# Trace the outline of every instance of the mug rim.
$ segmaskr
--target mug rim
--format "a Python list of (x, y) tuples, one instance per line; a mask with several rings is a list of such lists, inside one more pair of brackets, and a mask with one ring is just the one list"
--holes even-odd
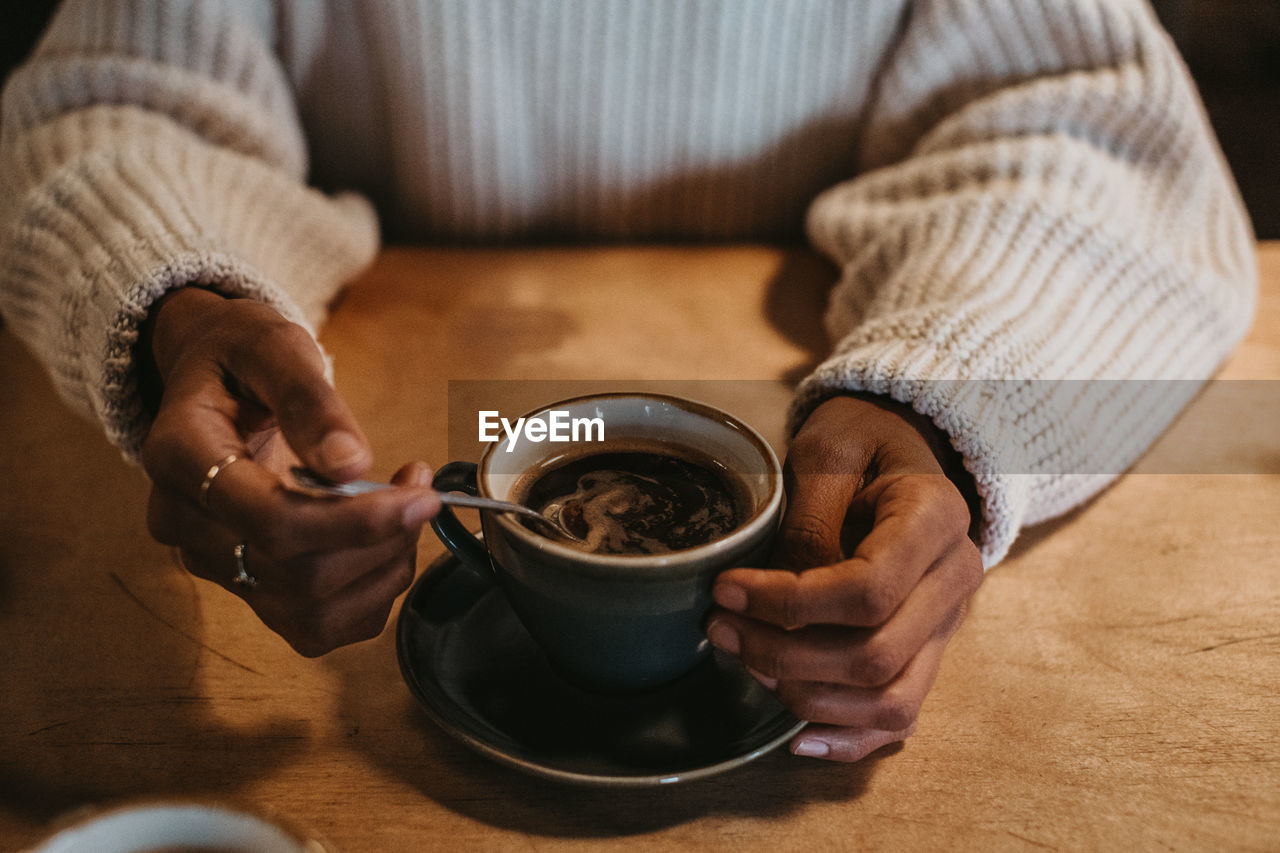
[(48, 828), (47, 834), (35, 841), (32, 847), (23, 848), (23, 853), (53, 853), (71, 843), (78, 843), (78, 837), (109, 821), (134, 815), (142, 819), (167, 812), (195, 810), (217, 813), (218, 818), (228, 817), (234, 820), (244, 820), (279, 833), (301, 850), (328, 853), (334, 849), (329, 842), (291, 817), (283, 816), (270, 807), (233, 797), (214, 795), (155, 795), (109, 798), (100, 802), (84, 804), (56, 817)]
[[(566, 563), (581, 569), (594, 568), (616, 573), (621, 570), (653, 571), (657, 569), (686, 568), (739, 548), (759, 536), (775, 519), (782, 502), (782, 473), (779, 461), (770, 444), (751, 426), (730, 413), (706, 403), (673, 395), (653, 392), (620, 392), (581, 395), (542, 405), (523, 416), (533, 417), (556, 408), (608, 399), (631, 399), (660, 401), (725, 424), (741, 434), (757, 449), (766, 465), (769, 482), (769, 498), (755, 509), (751, 516), (725, 537), (699, 546), (658, 554), (627, 555), (601, 554), (580, 550), (535, 533), (507, 514), (493, 514), (493, 519), (508, 535), (513, 535), (526, 545), (553, 556), (564, 558)], [(494, 496), (488, 487), (489, 462), (508, 439), (504, 438), (487, 446), (477, 468), (476, 484), (480, 493), (488, 498)]]

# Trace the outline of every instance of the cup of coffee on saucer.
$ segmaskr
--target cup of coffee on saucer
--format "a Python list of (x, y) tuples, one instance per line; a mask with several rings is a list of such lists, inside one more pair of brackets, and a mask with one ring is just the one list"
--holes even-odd
[(433, 529), (455, 556), (476, 572), (495, 577), (510, 606), (559, 674), (585, 689), (606, 692), (638, 691), (666, 684), (691, 671), (712, 652), (703, 630), (714, 576), (733, 566), (764, 566), (781, 516), (783, 489), (780, 465), (770, 446), (755, 430), (727, 413), (701, 403), (659, 394), (619, 393), (578, 397), (545, 406), (515, 421), (525, 426), (488, 445), (479, 463), (449, 463), (435, 475), (435, 488), (521, 503), (558, 522), (566, 534), (509, 513), (481, 512), (482, 539), (472, 535), (446, 507), (433, 522)]

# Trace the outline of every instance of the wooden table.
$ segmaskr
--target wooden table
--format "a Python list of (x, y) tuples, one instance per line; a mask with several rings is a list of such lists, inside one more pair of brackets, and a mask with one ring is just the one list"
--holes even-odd
[[(1027, 532), (981, 589), (910, 742), (851, 767), (799, 759), (780, 751), (735, 772), (684, 786), (627, 793), (570, 788), (531, 779), (477, 756), (439, 731), (414, 702), (397, 671), (391, 634), (311, 661), (296, 656), (235, 597), (185, 574), (144, 531), (147, 482), (88, 426), (63, 409), (40, 370), (9, 332), (0, 333), (0, 482), (0, 849), (15, 849), (40, 837), (66, 810), (127, 796), (165, 794), (229, 797), (266, 807), (314, 829), (341, 851), (607, 849), (1277, 849), (1280, 835), (1280, 463), (1274, 430), (1217, 430), (1214, 439), (1256, 473), (1179, 475), (1135, 472), (1070, 516)], [(818, 358), (819, 314), (833, 272), (805, 253), (739, 248), (492, 251), (392, 250), (350, 291), (322, 336), (337, 362), (337, 380), (371, 435), (382, 476), (410, 457), (445, 461), (449, 379), (759, 380), (726, 384), (727, 406), (780, 443), (788, 385)], [(1280, 379), (1280, 244), (1261, 247), (1264, 295), (1254, 331), (1225, 370), (1226, 378)], [(420, 559), (442, 553), (428, 534)]]

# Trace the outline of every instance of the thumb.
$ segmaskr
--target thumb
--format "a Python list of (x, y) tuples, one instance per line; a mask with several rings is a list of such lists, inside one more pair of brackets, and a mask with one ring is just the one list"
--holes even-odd
[(347, 404), (325, 377), (324, 360), (318, 345), (306, 330), (295, 324), (287, 324), (281, 332), (265, 336), (254, 358), (245, 360), (238, 372), (252, 394), (274, 414), (289, 445), (304, 464), (326, 478), (341, 482), (359, 477), (370, 468), (372, 455), (367, 439)]

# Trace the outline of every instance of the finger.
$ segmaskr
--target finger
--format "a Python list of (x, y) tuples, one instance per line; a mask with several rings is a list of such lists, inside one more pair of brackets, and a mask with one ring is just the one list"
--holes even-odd
[(318, 497), (288, 489), (274, 473), (248, 459), (231, 465), (218, 475), (207, 509), (181, 497), (164, 492), (151, 507), (152, 535), (163, 542), (182, 545), (186, 539), (172, 540), (197, 523), (196, 516), (210, 516), (281, 563), (306, 555), (370, 547), (408, 534), (416, 539), (424, 521), (439, 512), (439, 495), (427, 486), (406, 486), (342, 498)]
[(419, 460), (415, 460), (402, 466), (393, 476), (390, 481), (393, 485), (404, 486), (419, 486), (430, 487), (433, 475), (433, 471), (426, 463)]
[[(382, 566), (398, 559), (408, 560), (411, 566), (416, 557), (416, 547), (420, 533), (421, 521), (416, 527), (408, 527), (402, 535), (393, 536), (371, 546), (343, 551), (304, 556), (289, 567), (295, 595), (319, 599), (339, 595), (345, 587), (355, 584), (368, 570), (370, 566)], [(416, 461), (404, 466), (394, 475), (391, 482), (396, 485), (429, 488), (433, 471), (424, 462)]]
[(230, 564), (232, 551), (228, 549), (214, 557), (213, 550), (207, 543), (176, 548), (180, 566), (190, 574), (203, 580), (209, 581), (238, 594), (239, 590), (233, 587), (230, 580), (237, 575), (234, 569), (228, 569), (226, 564)]
[(800, 734), (793, 738), (789, 746), (791, 752), (797, 756), (819, 758), (842, 762), (856, 762), (885, 746), (905, 740), (915, 732), (915, 725), (900, 731), (812, 725), (805, 728)]
[[(420, 522), (405, 525), (403, 515), (398, 525), (393, 518), (389, 524), (378, 525), (371, 531), (358, 525), (349, 540), (340, 542), (326, 534), (336, 532), (327, 522), (328, 533), (307, 538), (298, 545), (258, 539), (253, 531), (237, 532), (213, 519), (209, 510), (193, 505), (183, 497), (154, 489), (148, 508), (148, 527), (153, 538), (163, 543), (181, 547), (193, 552), (202, 550), (202, 545), (214, 545), (216, 556), (224, 558), (237, 543), (248, 542), (258, 560), (265, 558), (272, 560), (272, 570), (255, 573), (265, 587), (282, 590), (299, 597), (314, 600), (328, 596), (370, 569), (414, 548), (420, 534)], [(430, 469), (418, 462), (416, 467), (403, 469), (400, 479), (430, 482)], [(418, 490), (426, 493), (427, 506), (435, 505), (430, 489), (419, 486)], [(340, 506), (340, 500), (320, 502), (345, 511), (353, 508)]]
[[(321, 552), (295, 558), (283, 566), (283, 587), (296, 597), (315, 599), (330, 598), (358, 580), (374, 567), (380, 567), (397, 560), (412, 561), (415, 556), (420, 530), (410, 528), (370, 546), (331, 552)], [(392, 484), (430, 486), (432, 469), (424, 462), (417, 461), (401, 467), (392, 478)]]
[(936, 678), (948, 637), (934, 635), (896, 679), (881, 687), (869, 688), (816, 682), (783, 680), (778, 683), (775, 693), (780, 701), (798, 717), (813, 722), (839, 726), (888, 731), (904, 731), (915, 723), (924, 700)]
[(849, 559), (795, 573), (755, 569), (732, 569), (718, 576), (712, 595), (721, 606), (785, 628), (824, 623), (857, 626), (881, 625), (895, 612), (931, 565), (967, 535), (968, 513), (962, 498), (948, 480), (940, 475), (910, 475), (896, 477), (881, 490), (875, 505), (875, 523)]
[(218, 376), (212, 370), (194, 369), (176, 374), (166, 389), (164, 401), (145, 438), (142, 449), (143, 466), (153, 483), (167, 492), (182, 495), (193, 504), (206, 503), (209, 491), (203, 485), (212, 472), (215, 476), (208, 488), (224, 473), (213, 468), (234, 455), (238, 460), (252, 457), (238, 429), (237, 420), (242, 403), (228, 393)]
[(870, 687), (886, 684), (899, 674), (943, 624), (949, 626), (948, 637), (959, 625), (953, 616), (973, 594), (983, 578), (980, 560), (975, 547), (966, 540), (937, 562), (888, 621), (874, 628), (852, 628), (819, 624), (791, 631), (722, 610), (712, 611), (707, 634), (715, 646), (738, 655), (746, 666), (768, 677)]
[[(280, 565), (250, 543), (243, 558), (246, 568), (259, 582), (251, 588), (233, 583), (238, 566), (232, 549), (241, 541), (234, 532), (196, 514), (190, 543), (179, 549), (180, 562), (189, 573), (213, 582), (244, 599), (267, 626), (287, 640), (301, 654), (315, 657), (340, 646), (377, 636), (385, 626), (394, 599), (410, 585), (415, 571), (416, 537), (403, 536), (393, 549), (389, 546), (324, 556), (302, 568)], [(322, 586), (326, 582), (337, 588), (325, 596)], [(382, 551), (391, 551), (391, 557), (378, 563)], [(327, 561), (339, 564), (340, 568), (326, 568)], [(354, 579), (339, 586), (338, 581), (345, 577)]]
[(245, 555), (246, 569), (259, 580), (258, 585), (248, 588), (230, 582), (236, 571), (232, 551), (235, 537), (214, 537), (180, 550), (181, 563), (192, 574), (215, 583), (244, 599), (267, 627), (281, 636), (301, 654), (311, 657), (319, 656), (337, 647), (377, 636), (384, 627), (395, 598), (411, 585), (415, 567), (414, 548), (408, 547), (384, 564), (362, 572), (357, 579), (326, 598), (318, 600), (301, 597), (268, 580), (280, 576), (281, 568), (250, 546)]
[(871, 686), (885, 683), (898, 673), (898, 669), (885, 675), (878, 670), (864, 668), (862, 650), (871, 632), (867, 629), (832, 626), (816, 626), (790, 631), (721, 610), (712, 613), (706, 635), (716, 648), (739, 657), (743, 664), (767, 685), (780, 679), (811, 681), (829, 681), (840, 684)]
[(306, 465), (327, 478), (342, 482), (360, 476), (368, 470), (372, 456), (367, 440), (345, 401), (326, 380), (323, 357), (316, 342), (304, 328), (296, 324), (279, 321), (264, 323), (251, 346), (232, 349), (228, 356), (228, 367), (243, 390), (266, 406), (275, 416), (289, 444)]
[(364, 547), (407, 533), (416, 535), (425, 520), (438, 513), (440, 506), (439, 495), (427, 486), (408, 486), (376, 491), (352, 497), (319, 497), (298, 492), (284, 486), (273, 474), (253, 465), (237, 466), (229, 468), (227, 485), (216, 497), (212, 506), (218, 515), (227, 517), (233, 526), (280, 558), (301, 554)]
[(314, 340), (302, 327), (286, 322), (269, 307), (239, 299), (237, 321), (232, 333), (206, 336), (206, 345), (182, 360), (166, 377), (162, 405), (144, 446), (144, 465), (153, 479), (181, 490), (197, 486), (211, 464), (230, 455), (247, 456), (240, 432), (246, 423), (261, 423), (266, 415), (273, 417), (302, 461), (332, 479), (349, 479), (365, 472), (371, 458), (366, 439), (344, 401), (324, 379), (324, 360)]
[(414, 557), (410, 553), (364, 575), (326, 600), (306, 608), (281, 607), (279, 598), (260, 606), (255, 596), (245, 596), (264, 623), (283, 636), (297, 652), (307, 657), (317, 657), (341, 646), (374, 638), (384, 629), (395, 599), (411, 585), (415, 570)]
[(416, 547), (418, 537), (405, 532), (369, 546), (302, 556), (281, 564), (279, 574), (269, 577), (259, 576), (263, 583), (301, 600), (320, 601), (335, 595), (367, 574), (397, 559), (410, 557)]
[[(233, 552), (237, 544), (242, 544), (233, 532), (214, 523), (205, 521), (201, 527), (177, 547), (182, 567), (193, 575), (216, 584), (242, 598), (249, 589), (232, 581), (238, 575), (239, 565)], [(259, 571), (270, 577), (273, 571), (263, 556), (247, 548), (243, 558), (246, 570), (257, 579)], [(251, 572), (249, 566), (251, 561), (253, 565)]]

